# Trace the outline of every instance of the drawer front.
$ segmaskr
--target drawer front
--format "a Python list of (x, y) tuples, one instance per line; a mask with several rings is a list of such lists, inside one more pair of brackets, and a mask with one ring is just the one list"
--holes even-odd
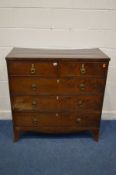
[(17, 97), (13, 97), (13, 99), (12, 103), (14, 111), (21, 111), (19, 112), (23, 111), (21, 112), (26, 111), (41, 111), (39, 112), (44, 111), (60, 111), (60, 108), (61, 106), (57, 99), (57, 97), (53, 96), (38, 96), (40, 97), (34, 96), (15, 96)]
[(9, 75), (14, 75), (21, 76), (25, 75), (26, 76), (36, 76), (51, 77), (57, 77), (58, 67), (58, 63), (56, 62), (47, 61), (49, 62), (43, 62), (35, 61), (37, 62), (27, 61), (13, 61), (8, 64)]
[(98, 127), (99, 125), (100, 118), (100, 114), (99, 113), (77, 114), (79, 113), (15, 113), (13, 114), (15, 123), (16, 126), (27, 127), (38, 127), (45, 126), (43, 127), (50, 126), (54, 126), (52, 127), (58, 126), (62, 126), (66, 127), (68, 126), (85, 127)]
[(87, 96), (81, 96), (77, 95), (79, 96), (69, 96), (59, 97), (60, 102), (61, 100), (61, 106), (62, 104), (61, 109), (64, 111), (100, 111), (101, 109), (102, 96), (98, 95), (97, 97), (97, 95), (91, 96), (85, 95)]
[(108, 63), (103, 62), (101, 63), (97, 62), (99, 63), (88, 63), (84, 62), (86, 63), (82, 62), (84, 63), (70, 62), (61, 62), (59, 67), (60, 67), (59, 73), (61, 77), (65, 77), (69, 76), (67, 77), (78, 76), (95, 76), (102, 77), (106, 76), (107, 69), (108, 67)]
[(104, 77), (106, 74), (108, 66), (108, 63), (102, 62), (103, 63), (95, 62), (96, 63), (91, 62), (87, 63), (85, 62), (79, 63), (81, 62), (62, 61), (42, 61), (44, 62), (36, 61), (12, 61), (8, 64), (9, 74), (12, 75), (25, 75), (30, 76), (35, 75), (45, 77), (57, 77), (59, 74), (61, 77), (65, 77), (82, 76), (95, 76)]
[(18, 111), (22, 112), (25, 111), (29, 111), (50, 112), (59, 111), (57, 112), (64, 111), (81, 111), (85, 110), (94, 111), (100, 111), (101, 107), (102, 97), (100, 96), (14, 96), (12, 102), (13, 109), (14, 111)]
[(26, 78), (16, 77), (10, 77), (10, 85), (11, 93), (14, 94), (34, 95), (41, 94), (53, 94), (51, 95), (58, 94), (69, 94), (88, 93), (102, 93), (104, 89), (105, 84), (105, 80), (103, 79), (95, 78), (97, 79), (91, 78), (68, 78), (60, 79), (52, 78), (54, 79), (44, 78), (45, 79), (39, 78), (40, 79), (34, 78), (30, 78), (24, 77)]

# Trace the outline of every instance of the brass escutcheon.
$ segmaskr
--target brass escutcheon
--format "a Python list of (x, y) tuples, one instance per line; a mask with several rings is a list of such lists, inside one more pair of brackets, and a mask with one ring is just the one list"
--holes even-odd
[(57, 84), (59, 84), (60, 80), (58, 78), (57, 80)]
[(37, 86), (34, 82), (32, 85), (32, 89), (35, 90), (37, 89)]
[(59, 63), (55, 62), (54, 61), (53, 66), (57, 66), (58, 64)]
[(60, 116), (58, 115), (60, 114), (56, 113), (56, 117)]
[(59, 100), (59, 96), (57, 96), (56, 99)]
[(81, 99), (78, 103), (79, 107), (83, 107), (83, 101)]
[(82, 82), (80, 85), (80, 90), (85, 90), (85, 86)]

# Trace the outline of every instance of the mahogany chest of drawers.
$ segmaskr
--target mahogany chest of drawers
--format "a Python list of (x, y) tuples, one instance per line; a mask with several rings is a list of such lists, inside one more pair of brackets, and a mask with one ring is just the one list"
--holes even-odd
[(43, 133), (50, 133), (54, 134), (61, 133), (70, 133), (83, 131), (87, 131), (91, 132), (95, 140), (97, 141), (99, 137), (100, 124), (103, 102), (105, 88), (107, 75), (108, 66), (110, 58), (106, 55), (99, 49), (61, 50), (35, 49), (14, 48), (9, 54), (6, 58), (8, 71), (9, 85), (10, 95), (12, 114), (14, 134), (14, 140), (16, 141), (20, 138), (20, 133), (26, 131), (31, 131)]

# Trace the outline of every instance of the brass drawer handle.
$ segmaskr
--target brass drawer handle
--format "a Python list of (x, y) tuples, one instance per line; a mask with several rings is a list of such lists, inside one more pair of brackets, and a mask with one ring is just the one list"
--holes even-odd
[(80, 70), (81, 74), (85, 74), (86, 72), (86, 70), (84, 64), (82, 64)]
[(80, 123), (81, 122), (81, 118), (77, 118), (76, 121), (76, 123)]
[(53, 66), (57, 66), (58, 64), (59, 63), (55, 62), (54, 61)]
[(35, 74), (36, 71), (35, 66), (33, 63), (31, 66), (31, 71), (30, 69), (31, 74)]
[(33, 118), (33, 122), (38, 122), (37, 118)]
[(37, 127), (38, 126), (38, 122), (37, 118), (33, 118), (33, 123), (34, 127)]
[(32, 105), (34, 106), (38, 104), (37, 103), (36, 101), (32, 101)]
[(81, 91), (85, 90), (85, 84), (81, 83), (80, 86), (80, 90), (83, 90)]
[(35, 90), (37, 89), (37, 86), (34, 82), (32, 85), (32, 89)]

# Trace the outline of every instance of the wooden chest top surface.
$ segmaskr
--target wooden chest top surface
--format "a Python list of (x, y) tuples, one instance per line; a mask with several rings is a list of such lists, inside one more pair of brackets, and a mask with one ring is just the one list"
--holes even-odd
[(92, 49), (38, 49), (20, 48), (13, 48), (11, 52), (10, 52), (6, 58), (8, 60), (17, 60), (18, 57), (18, 60), (33, 59), (57, 59), (67, 60), (69, 59), (73, 60), (77, 59), (82, 61), (84, 59), (88, 61), (99, 61), (110, 60), (110, 58), (99, 49), (98, 48)]

